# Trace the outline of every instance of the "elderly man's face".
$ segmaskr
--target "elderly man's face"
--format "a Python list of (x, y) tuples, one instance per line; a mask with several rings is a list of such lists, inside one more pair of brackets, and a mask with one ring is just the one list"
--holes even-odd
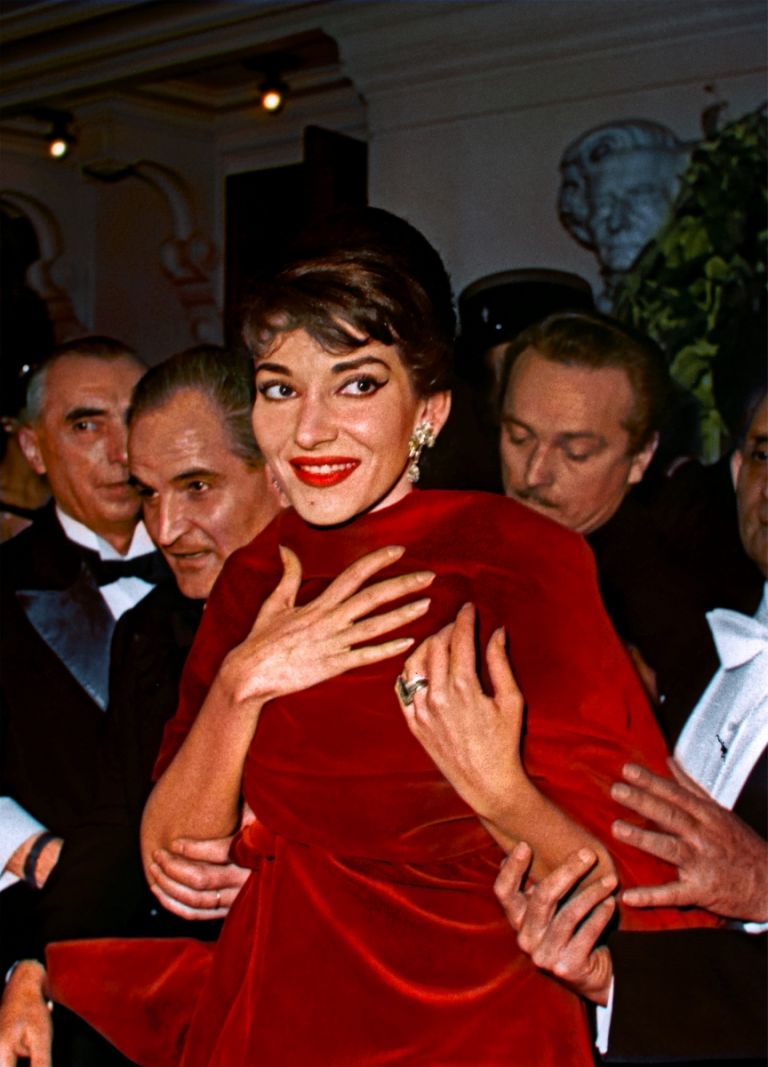
[(131, 424), (129, 438), (130, 471), (141, 496), (146, 527), (168, 563), (183, 594), (194, 599), (206, 599), (230, 554), (253, 539), (279, 510), (278, 500), (263, 466), (253, 466), (234, 453), (229, 433), (217, 406), (200, 390), (190, 388), (178, 391), (163, 406), (140, 415)]
[(733, 467), (736, 483), (740, 536), (745, 550), (768, 579), (768, 397), (758, 407), (750, 427), (743, 449), (734, 454)]
[(47, 475), (53, 497), (64, 512), (110, 542), (120, 551), (127, 549), (139, 511), (138, 499), (128, 480), (126, 415), (133, 387), (142, 375), (143, 368), (131, 358), (99, 359), (87, 356), (68, 356), (53, 363), (47, 372), (44, 384), (42, 413), (35, 424), (22, 430), (19, 439), (28, 460), (37, 473)]
[(633, 397), (629, 379), (622, 369), (560, 365), (545, 358), (530, 346), (516, 359), (511, 372), (502, 409), (501, 453), (503, 482), (506, 494), (577, 532), (588, 533), (604, 524), (617, 510), (630, 486), (641, 480), (655, 449), (655, 441), (635, 455), (628, 455), (629, 439), (625, 424), (631, 412)]
[(676, 186), (676, 161), (666, 153), (645, 149), (607, 154), (590, 178), (590, 195), (591, 209), (589, 225), (597, 255), (603, 265), (613, 271), (628, 271), (642, 249), (655, 235), (665, 218)]

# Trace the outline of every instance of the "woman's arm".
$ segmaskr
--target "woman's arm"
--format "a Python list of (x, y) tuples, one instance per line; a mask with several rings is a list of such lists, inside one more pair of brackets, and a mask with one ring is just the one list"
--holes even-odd
[(475, 810), (492, 836), (509, 853), (520, 839), (528, 842), (533, 850), (533, 874), (540, 879), (581, 846), (591, 849), (599, 859), (590, 877), (598, 878), (613, 873), (613, 862), (603, 845), (536, 788), (523, 769), (520, 747), (524, 700), (513, 676), (506, 653), (504, 630), (494, 632), (487, 647), (487, 662), (494, 695), (485, 695), (478, 679), (474, 641), (475, 611), (471, 604), (463, 606), (455, 622), (428, 639), (407, 659), (403, 674), (408, 679), (420, 674), (429, 681), (428, 687), (417, 692), (411, 705), (402, 707), (411, 730), (458, 793)]
[(435, 576), (427, 570), (384, 580), (362, 589), (361, 585), (402, 556), (405, 548), (388, 545), (353, 562), (318, 598), (298, 608), (295, 601), (301, 584), (301, 566), (293, 551), (280, 547), (285, 573), (275, 590), (264, 603), (248, 636), (225, 657), (198, 715), (176, 757), (159, 780), (148, 801), (142, 824), (142, 852), (147, 875), (157, 849), (168, 849), (177, 838), (212, 839), (233, 833), (239, 818), (242, 768), (264, 704), (276, 697), (301, 690), (355, 668), (395, 656), (411, 646), (412, 638), (365, 644), (423, 615), (429, 607), (429, 599), (420, 599), (377, 615), (370, 614), (392, 601), (426, 588)]

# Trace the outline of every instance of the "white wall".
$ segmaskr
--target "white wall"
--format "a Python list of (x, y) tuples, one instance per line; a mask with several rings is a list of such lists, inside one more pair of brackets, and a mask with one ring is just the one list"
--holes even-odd
[[(462, 3), (451, 0), (390, 0), (380, 3), (327, 1), (293, 9), (291, 29), (319, 27), (338, 41), (343, 71), (353, 88), (289, 105), (275, 121), (256, 121), (246, 113), (217, 121), (168, 114), (117, 99), (77, 110), (82, 126), (78, 160), (155, 161), (181, 175), (187, 189), (185, 203), (195, 226), (222, 251), (224, 227), (224, 179), (230, 173), (299, 160), (302, 126), (309, 121), (366, 138), (370, 145), (370, 202), (402, 214), (424, 230), (444, 256), (457, 292), (480, 275), (516, 267), (543, 266), (576, 271), (597, 284), (596, 261), (561, 228), (556, 213), (559, 159), (565, 146), (588, 128), (615, 119), (638, 117), (664, 122), (681, 138), (697, 138), (700, 112), (712, 99), (703, 88), (714, 81), (733, 118), (759, 105), (765, 96), (765, 10), (761, 0), (526, 0)], [(196, 341), (189, 313), (160, 265), (160, 247), (179, 227), (172, 204), (153, 187), (134, 178), (112, 185), (84, 179), (74, 164), (54, 164), (9, 142), (2, 150), (0, 188), (21, 190), (47, 204), (60, 223), (63, 248), (55, 274), (69, 289), (84, 327), (125, 338), (153, 361)], [(220, 268), (207, 265), (207, 284), (220, 310), (222, 291)]]

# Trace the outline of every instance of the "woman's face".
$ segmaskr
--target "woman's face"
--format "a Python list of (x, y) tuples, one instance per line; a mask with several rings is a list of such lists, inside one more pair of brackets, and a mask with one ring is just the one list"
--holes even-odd
[(419, 399), (395, 346), (371, 342), (349, 353), (329, 354), (302, 329), (279, 335), (271, 349), (256, 362), (256, 399), (253, 411), (253, 431), (268, 463), (285, 494), (302, 517), (313, 524), (332, 525), (344, 522), (363, 512), (387, 506), (404, 496), (411, 488), (406, 476), (409, 439), (419, 421), (428, 420), (437, 434), (447, 417), (450, 401), (447, 392)]

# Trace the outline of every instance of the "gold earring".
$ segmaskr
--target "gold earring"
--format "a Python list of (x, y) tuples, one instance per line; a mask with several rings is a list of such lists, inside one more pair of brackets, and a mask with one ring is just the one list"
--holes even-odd
[(409, 440), (409, 446), (407, 476), (408, 480), (414, 484), (418, 481), (420, 476), (419, 463), (422, 452), (425, 447), (430, 448), (434, 445), (436, 438), (433, 428), (429, 422), (423, 421), (417, 425)]

